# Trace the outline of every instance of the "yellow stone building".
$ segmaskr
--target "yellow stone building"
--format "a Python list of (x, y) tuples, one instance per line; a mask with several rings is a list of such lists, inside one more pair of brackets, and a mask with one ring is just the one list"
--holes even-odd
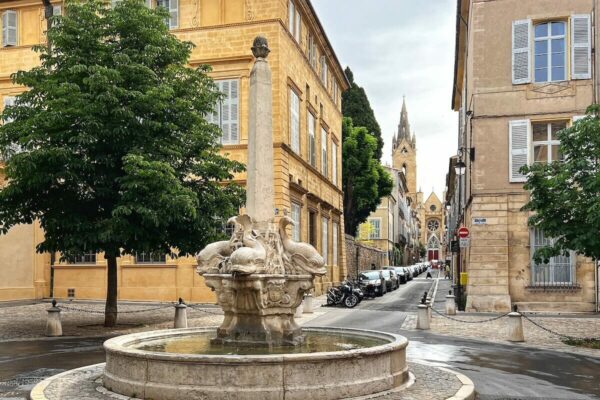
[[(173, 34), (196, 44), (190, 60), (191, 67), (209, 63), (214, 70), (210, 73), (226, 96), (211, 119), (223, 129), (223, 151), (233, 159), (245, 162), (247, 154), (249, 76), (253, 61), (250, 47), (257, 34), (268, 38), (271, 53), (269, 58), (273, 79), (273, 104), (275, 205), (279, 216), (288, 214), (300, 223), (290, 232), (295, 239), (311, 243), (324, 255), (329, 273), (315, 283), (317, 292), (345, 276), (345, 258), (342, 184), (341, 179), (341, 92), (349, 87), (347, 79), (314, 9), (309, 0), (148, 0), (149, 7), (163, 5), (171, 11), (169, 25)], [(50, 296), (61, 298), (102, 299), (106, 293), (106, 265), (101, 255), (87, 254), (74, 263), (65, 263), (47, 254), (35, 254), (34, 248), (44, 235), (37, 226), (17, 226), (0, 239), (0, 300), (38, 298)], [(195, 271), (195, 261), (191, 258), (172, 259), (139, 254), (120, 258), (118, 268), (119, 300), (175, 300), (179, 297), (194, 302), (215, 300)], [(39, 61), (31, 46), (44, 41), (45, 22), (42, 1), (16, 0), (0, 2), (2, 42), (0, 49), (0, 107), (11, 103), (13, 97), (24, 89), (13, 85), (10, 80), (11, 73), (35, 66)], [(55, 13), (61, 12), (61, 2), (53, 2)], [(235, 179), (244, 185), (246, 176), (241, 174)]]

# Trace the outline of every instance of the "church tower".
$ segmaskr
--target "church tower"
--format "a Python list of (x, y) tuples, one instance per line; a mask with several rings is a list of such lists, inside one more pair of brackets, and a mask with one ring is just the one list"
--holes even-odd
[(415, 134), (411, 132), (405, 100), (403, 97), (400, 119), (397, 132), (394, 136), (392, 150), (392, 163), (394, 168), (404, 172), (408, 188), (409, 196), (412, 200), (412, 204), (416, 206), (417, 182), (416, 140)]

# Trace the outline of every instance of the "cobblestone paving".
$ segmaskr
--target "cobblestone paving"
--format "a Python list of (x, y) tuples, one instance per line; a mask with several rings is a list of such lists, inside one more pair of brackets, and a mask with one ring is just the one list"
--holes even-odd
[[(409, 369), (416, 377), (416, 381), (409, 389), (396, 393), (389, 393), (384, 395), (363, 397), (365, 399), (398, 400), (443, 400), (452, 396), (461, 388), (462, 384), (454, 374), (429, 366), (409, 362)], [(88, 367), (65, 375), (59, 380), (54, 381), (43, 390), (44, 396), (49, 400), (105, 400), (109, 399), (124, 400), (130, 400), (131, 398), (106, 391), (100, 384), (101, 375), (104, 364), (93, 367)], [(33, 400), (41, 400), (43, 397), (33, 397)]]
[[(103, 327), (104, 317), (103, 313), (104, 305), (100, 303), (80, 302), (65, 302), (58, 305), (67, 308), (75, 308), (81, 310), (74, 311), (66, 309), (60, 312), (64, 336), (105, 336), (115, 334), (124, 334), (150, 330), (172, 328), (174, 317), (174, 306), (167, 303), (153, 303), (125, 304), (119, 305), (119, 311), (124, 313), (118, 315), (118, 327), (109, 329)], [(23, 304), (12, 306), (5, 306), (0, 308), (0, 341), (5, 340), (31, 339), (45, 337), (47, 310), (51, 305), (47, 303)], [(220, 308), (208, 306), (196, 306), (187, 308), (188, 326), (194, 327), (219, 326), (223, 319), (223, 314)], [(323, 314), (327, 309), (319, 307), (325, 299), (315, 298), (315, 312), (296, 319), (300, 325)], [(144, 311), (132, 313), (130, 311)]]
[[(494, 321), (477, 324), (454, 321), (433, 313), (430, 328), (432, 333), (485, 340), (499, 343), (506, 342), (508, 321), (507, 317)], [(541, 316), (533, 316), (529, 314), (527, 315), (539, 324), (553, 331), (570, 336), (581, 337), (600, 337), (600, 318), (559, 317)], [(525, 342), (516, 344), (522, 346), (532, 346), (549, 350), (569, 352), (600, 357), (600, 350), (571, 346), (562, 342), (559, 337), (541, 329), (525, 319), (523, 319)], [(477, 321), (489, 319), (490, 315), (483, 316), (463, 315), (459, 313), (455, 317), (462, 320)]]

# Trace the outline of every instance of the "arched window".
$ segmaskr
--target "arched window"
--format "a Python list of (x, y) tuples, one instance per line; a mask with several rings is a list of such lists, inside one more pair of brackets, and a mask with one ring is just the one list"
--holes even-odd
[(407, 168), (406, 164), (403, 164), (402, 167), (402, 171), (405, 177), (407, 174)]
[(428, 242), (428, 249), (439, 249), (439, 245), (440, 245), (438, 238), (434, 235), (431, 235), (431, 236)]

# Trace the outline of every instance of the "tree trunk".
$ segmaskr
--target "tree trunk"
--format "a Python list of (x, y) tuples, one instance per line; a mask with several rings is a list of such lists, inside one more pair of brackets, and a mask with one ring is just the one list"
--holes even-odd
[(116, 326), (117, 320), (117, 285), (118, 281), (117, 276), (117, 259), (116, 255), (106, 255), (105, 257), (107, 261), (107, 294), (105, 308), (105, 318), (104, 327), (112, 327)]

